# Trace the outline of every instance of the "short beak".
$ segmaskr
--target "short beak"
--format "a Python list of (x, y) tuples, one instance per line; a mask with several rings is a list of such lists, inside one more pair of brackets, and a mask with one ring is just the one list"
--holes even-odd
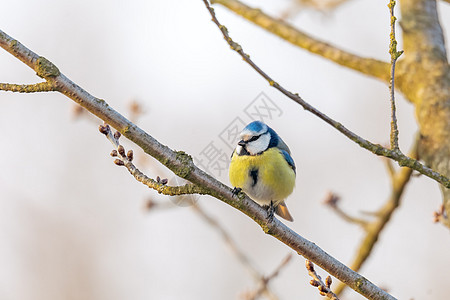
[(246, 144), (247, 143), (243, 140), (240, 140), (238, 143), (238, 145), (244, 147)]

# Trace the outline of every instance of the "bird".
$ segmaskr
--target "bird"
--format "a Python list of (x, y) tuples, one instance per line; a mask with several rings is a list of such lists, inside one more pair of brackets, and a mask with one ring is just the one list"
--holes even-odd
[(288, 221), (294, 221), (285, 203), (285, 199), (292, 193), (295, 185), (296, 171), (296, 167), (289, 148), (281, 138), (274, 130), (264, 123), (260, 121), (253, 121), (246, 126), (240, 133), (240, 140), (237, 145), (232, 154), (229, 169), (229, 176), (230, 182), (234, 188), (232, 193), (236, 194), (243, 190), (249, 197), (261, 206), (267, 208), (269, 219), (273, 219), (273, 212)]

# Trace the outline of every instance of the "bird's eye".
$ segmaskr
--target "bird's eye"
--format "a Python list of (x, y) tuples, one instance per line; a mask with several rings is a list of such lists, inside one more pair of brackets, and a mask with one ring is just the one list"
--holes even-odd
[(256, 136), (254, 136), (250, 138), (247, 142), (248, 143), (255, 141), (258, 139), (259, 139), (260, 135)]

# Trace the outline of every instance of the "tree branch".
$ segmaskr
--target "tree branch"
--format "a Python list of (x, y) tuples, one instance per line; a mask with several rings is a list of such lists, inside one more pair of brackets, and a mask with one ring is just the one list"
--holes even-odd
[(363, 148), (364, 148), (377, 155), (386, 157), (395, 160), (402, 167), (408, 167), (413, 169), (428, 177), (429, 177), (440, 183), (445, 187), (450, 189), (450, 179), (428, 167), (422, 164), (417, 160), (409, 157), (397, 150), (391, 150), (362, 138), (345, 127), (340, 123), (329, 117), (312, 106), (305, 101), (297, 94), (292, 93), (284, 88), (268, 75), (252, 61), (249, 55), (245, 53), (240, 45), (232, 40), (228, 33), (227, 28), (218, 21), (214, 11), (209, 5), (208, 0), (203, 0), (209, 11), (212, 17), (212, 21), (218, 26), (224, 38), (230, 46), (232, 50), (236, 51), (243, 59), (247, 63), (267, 81), (268, 81), (271, 86), (278, 90), (286, 96), (302, 106), (306, 110), (312, 113), (333, 127)]
[(255, 300), (259, 298), (264, 292), (268, 291), (268, 285), (270, 281), (277, 277), (283, 268), (287, 266), (292, 257), (293, 256), (289, 253), (281, 262), (277, 268), (268, 276), (262, 276), (260, 280), (261, 284), (259, 288), (252, 293), (249, 294), (246, 299), (249, 300)]
[(283, 21), (274, 18), (257, 9), (248, 6), (237, 0), (212, 0), (211, 4), (221, 4), (237, 14), (266, 30), (293, 44), (310, 52), (321, 56), (341, 65), (387, 82), (389, 81), (389, 64), (375, 59), (361, 57), (338, 48), (334, 46), (319, 40), (295, 28)]
[[(398, 64), (397, 73), (401, 74), (402, 79), (397, 81), (399, 89), (415, 104), (415, 114), (420, 130), (419, 156), (429, 167), (450, 178), (450, 67), (448, 61), (444, 34), (439, 19), (437, 2), (433, 0), (400, 0), (402, 37), (405, 56)], [(450, 189), (441, 186), (442, 196), (446, 212), (450, 216)]]
[(220, 234), (225, 242), (233, 252), (238, 259), (238, 260), (249, 272), (256, 280), (260, 280), (262, 277), (260, 273), (254, 265), (250, 261), (250, 260), (239, 248), (228, 232), (218, 223), (216, 219), (210, 216), (196, 203), (192, 206), (195, 212), (199, 214), (203, 219), (205, 221), (213, 228), (217, 230)]
[(109, 125), (99, 125), (99, 131), (106, 136), (116, 149), (111, 152), (111, 156), (118, 157), (114, 162), (117, 165), (126, 167), (129, 172), (135, 179), (148, 187), (157, 191), (158, 193), (171, 196), (193, 194), (208, 194), (207, 190), (194, 184), (186, 184), (182, 186), (167, 186), (167, 179), (160, 180), (159, 177), (155, 180), (147, 176), (138, 169), (136, 167), (133, 163), (133, 151), (129, 150), (126, 154), (124, 147), (118, 142), (121, 134), (116, 131), (113, 135)]
[(0, 83), (0, 90), (7, 91), (23, 93), (27, 93), (42, 92), (56, 91), (55, 86), (48, 82), (39, 82), (41, 83), (31, 84), (16, 84)]
[[(335, 277), (348, 285), (357, 292), (369, 299), (396, 299), (359, 274), (355, 272), (328, 254), (315, 244), (304, 238), (275, 218), (269, 221), (267, 211), (260, 206), (243, 193), (234, 196), (231, 188), (218, 181), (194, 165), (192, 157), (181, 151), (175, 151), (160, 143), (150, 135), (124, 117), (107, 104), (104, 100), (96, 98), (66, 77), (49, 61), (45, 60), (46, 62), (39, 73), (48, 81), (56, 85), (57, 90), (85, 108), (89, 111), (120, 132), (126, 137), (140, 147), (147, 153), (158, 160), (177, 175), (191, 182), (208, 190), (209, 194), (239, 210), (254, 220), (268, 234), (273, 236), (307, 259), (309, 259)], [(31, 51), (0, 30), (0, 46), (22, 60), (33, 69), (37, 68), (36, 64), (39, 60), (44, 61), (41, 57)]]
[(397, 42), (395, 36), (395, 26), (396, 18), (394, 15), (395, 0), (390, 0), (388, 5), (390, 13), (390, 27), (391, 27), (389, 52), (391, 56), (390, 88), (389, 86), (390, 91), (391, 113), (391, 135), (390, 137), (391, 149), (394, 150), (400, 151), (398, 141), (398, 137), (399, 133), (397, 123), (396, 113), (395, 98), (395, 68), (396, 62), (403, 52), (404, 51), (397, 51)]
[[(262, 294), (266, 294), (268, 298), (274, 300), (278, 299), (270, 290), (268, 287), (268, 282), (266, 279), (257, 269), (251, 262), (247, 255), (242, 251), (239, 248), (228, 232), (218, 223), (216, 219), (210, 216), (196, 203), (192, 206), (194, 211), (200, 215), (210, 226), (218, 231), (222, 237), (225, 242), (233, 252), (237, 258), (240, 263), (247, 269), (252, 276), (257, 282), (261, 283), (260, 287), (254, 294), (258, 296)], [(255, 299), (257, 298), (250, 295)]]
[(323, 201), (325, 205), (327, 205), (338, 215), (344, 220), (350, 223), (357, 224), (364, 228), (368, 225), (368, 221), (364, 219), (354, 217), (345, 212), (338, 204), (340, 201), (340, 197), (337, 195), (331, 192), (329, 192), (326, 197), (324, 201)]
[(311, 285), (318, 288), (320, 295), (325, 296), (329, 299), (332, 300), (339, 300), (337, 295), (336, 294), (332, 292), (331, 287), (332, 280), (330, 276), (326, 276), (326, 282), (324, 283), (321, 278), (317, 273), (314, 268), (314, 266), (312, 262), (308, 260), (306, 260), (305, 265), (309, 275), (313, 278), (310, 282)]

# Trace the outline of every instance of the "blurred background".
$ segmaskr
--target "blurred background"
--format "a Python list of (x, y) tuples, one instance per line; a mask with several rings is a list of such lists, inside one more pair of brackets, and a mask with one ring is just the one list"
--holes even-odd
[[(103, 99), (124, 115), (133, 117), (129, 104), (138, 102), (143, 113), (134, 117), (138, 125), (164, 144), (190, 154), (215, 177), (229, 185), (227, 170), (218, 167), (223, 161), (211, 161), (211, 150), (219, 157), (229, 158), (234, 142), (227, 132), (239, 124), (262, 118), (279, 133), (290, 147), (298, 170), (295, 190), (287, 202), (295, 221), (290, 227), (344, 263), (350, 262), (364, 233), (360, 227), (345, 222), (322, 202), (330, 190), (340, 195), (342, 209), (353, 215), (378, 209), (390, 195), (390, 182), (384, 161), (358, 146), (272, 88), (235, 53), (229, 49), (201, 1), (90, 1), (25, 0), (3, 1), (0, 28), (35, 52), (51, 60), (67, 76), (95, 96)], [(240, 299), (259, 286), (216, 231), (188, 205), (178, 205), (174, 199), (159, 195), (133, 179), (125, 169), (114, 165), (109, 154), (113, 147), (98, 131), (99, 119), (76, 113), (74, 102), (58, 93), (20, 94), (0, 92), (1, 154), (0, 173), (0, 299), (25, 299)], [(334, 64), (295, 47), (251, 24), (220, 6), (214, 6), (218, 18), (256, 63), (282, 85), (358, 134), (376, 143), (388, 144), (390, 116), (388, 88), (385, 84)], [(433, 223), (432, 215), (442, 202), (437, 184), (422, 176), (413, 178), (405, 191), (402, 204), (382, 234), (372, 254), (360, 272), (370, 280), (386, 289), (399, 299), (445, 299), (450, 266), (448, 229)], [(245, 1), (277, 17), (293, 11), (288, 21), (314, 36), (361, 55), (388, 61), (389, 14), (386, 1), (351, 0), (332, 11), (319, 11), (307, 6), (293, 8), (293, 1)], [(249, 218), (214, 198), (203, 196), (195, 200), (209, 216), (219, 222), (263, 275), (269, 275), (291, 250), (277, 240), (267, 235)], [(282, 299), (308, 299), (321, 298), (312, 286), (302, 257), (295, 256), (270, 284), (271, 291)], [(0, 50), (0, 82), (33, 83), (41, 81), (33, 71), (5, 51)], [(417, 130), (413, 107), (397, 94), (400, 146), (407, 153)], [(135, 151), (137, 166), (149, 176), (167, 178), (173, 183), (175, 177), (156, 161), (145, 157), (138, 147), (122, 139), (125, 147)], [(450, 27), (450, 5), (438, 3), (444, 30)], [(360, 295), (348, 290), (344, 299), (363, 299)], [(148, 201), (161, 204), (149, 210)], [(322, 277), (328, 275), (318, 268)]]

